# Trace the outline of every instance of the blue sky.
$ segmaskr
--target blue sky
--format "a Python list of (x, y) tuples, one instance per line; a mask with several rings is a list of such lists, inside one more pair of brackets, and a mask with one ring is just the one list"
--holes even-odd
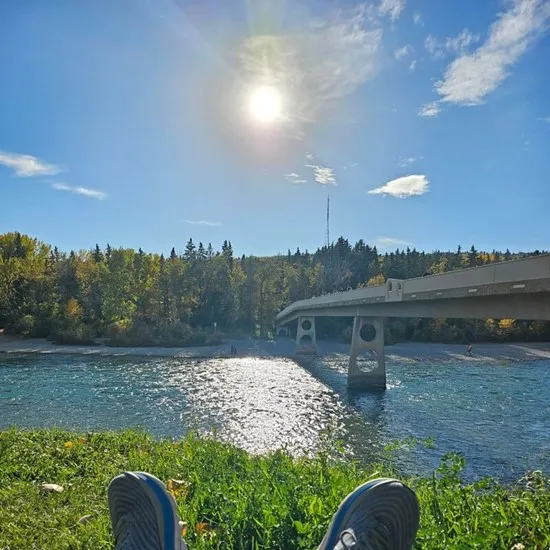
[[(313, 250), (324, 243), (326, 195), (331, 198), (331, 235), (377, 244), (382, 250), (409, 245), (425, 250), (470, 247), (521, 250), (548, 248), (550, 191), (550, 0), (377, 0), (365, 3), (316, 1), (220, 0), (142, 0), (78, 2), (71, 0), (5, 0), (0, 5), (0, 232), (19, 230), (68, 250), (103, 245), (140, 247), (148, 251), (182, 250), (188, 237), (218, 246), (229, 238), (238, 254), (271, 254), (297, 248)], [(276, 95), (276, 112), (265, 121), (251, 106), (260, 88)]]

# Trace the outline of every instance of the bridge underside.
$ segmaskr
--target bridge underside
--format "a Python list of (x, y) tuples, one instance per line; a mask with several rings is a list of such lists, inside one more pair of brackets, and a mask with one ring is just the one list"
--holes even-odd
[[(329, 316), (354, 318), (350, 356), (348, 370), (348, 387), (363, 390), (385, 389), (386, 385), (385, 354), (384, 349), (384, 326), (383, 319), (388, 317), (502, 319), (550, 320), (550, 292), (538, 292), (531, 294), (499, 296), (482, 296), (474, 298), (456, 298), (452, 299), (399, 302), (391, 302), (363, 305), (351, 304), (347, 305), (310, 307), (306, 310), (291, 313), (278, 321), (279, 326), (298, 319), (296, 353), (311, 354), (316, 352), (315, 318)], [(360, 354), (366, 351), (372, 354), (376, 362), (374, 369), (366, 371), (359, 368), (357, 360)]]
[(347, 317), (385, 317), (432, 318), (511, 319), (540, 320), (550, 320), (550, 292), (540, 292), (531, 294), (521, 294), (502, 296), (482, 296), (474, 298), (457, 298), (453, 299), (397, 302), (388, 302), (377, 304), (351, 304), (347, 305), (310, 307), (307, 311), (297, 311), (277, 321), (279, 325), (288, 323), (302, 316), (313, 317), (324, 316)]

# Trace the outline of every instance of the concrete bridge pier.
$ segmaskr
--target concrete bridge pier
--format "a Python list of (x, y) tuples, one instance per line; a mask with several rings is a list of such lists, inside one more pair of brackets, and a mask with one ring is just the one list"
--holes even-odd
[[(386, 378), (384, 344), (384, 326), (382, 318), (360, 317), (355, 317), (354, 320), (348, 374), (348, 387), (352, 389), (369, 390), (386, 389)], [(364, 371), (359, 368), (357, 364), (357, 359), (361, 351), (368, 350), (373, 351), (376, 356), (377, 365), (372, 371)]]
[(298, 322), (296, 340), (296, 354), (317, 354), (315, 323), (315, 317), (313, 316), (298, 317)]

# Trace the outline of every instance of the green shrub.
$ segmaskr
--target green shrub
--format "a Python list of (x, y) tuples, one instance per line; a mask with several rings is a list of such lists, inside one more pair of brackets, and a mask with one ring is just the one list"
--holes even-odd
[(20, 317), (10, 326), (8, 328), (7, 332), (20, 335), (24, 337), (28, 337), (32, 335), (36, 322), (35, 316), (27, 314)]
[(34, 324), (31, 335), (32, 337), (41, 338), (48, 338), (57, 328), (58, 324), (53, 316), (47, 317), (41, 317), (39, 316)]
[(61, 327), (55, 330), (51, 336), (51, 340), (56, 344), (61, 345), (91, 345), (95, 344), (93, 331), (90, 326), (80, 323), (78, 324), (73, 324), (70, 326)]
[(221, 332), (215, 331), (217, 332), (206, 334), (205, 338), (204, 339), (204, 344), (207, 345), (221, 345), (223, 342), (223, 336), (224, 336)]
[(114, 323), (107, 328), (108, 344), (114, 346), (153, 346), (178, 347), (208, 345), (216, 345), (222, 343), (222, 334), (218, 332), (212, 333), (199, 328), (194, 329), (189, 325), (178, 321), (154, 325), (141, 320), (138, 320), (131, 324), (124, 322)]
[(173, 346), (192, 345), (194, 335), (194, 331), (188, 324), (176, 321), (169, 323), (157, 327), (157, 339), (160, 343), (160, 345)]

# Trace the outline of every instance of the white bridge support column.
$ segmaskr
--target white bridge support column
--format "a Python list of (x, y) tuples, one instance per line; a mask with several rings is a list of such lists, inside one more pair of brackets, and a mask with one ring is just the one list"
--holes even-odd
[(317, 354), (315, 323), (315, 317), (311, 316), (307, 316), (303, 317), (299, 317), (298, 322), (296, 340), (296, 354)]
[[(367, 390), (386, 389), (386, 378), (384, 344), (384, 326), (382, 318), (356, 317), (354, 319), (348, 374), (348, 387), (354, 389)], [(358, 368), (357, 364), (357, 360), (359, 353), (364, 350), (371, 350), (375, 352), (377, 364), (373, 370), (366, 372)]]

